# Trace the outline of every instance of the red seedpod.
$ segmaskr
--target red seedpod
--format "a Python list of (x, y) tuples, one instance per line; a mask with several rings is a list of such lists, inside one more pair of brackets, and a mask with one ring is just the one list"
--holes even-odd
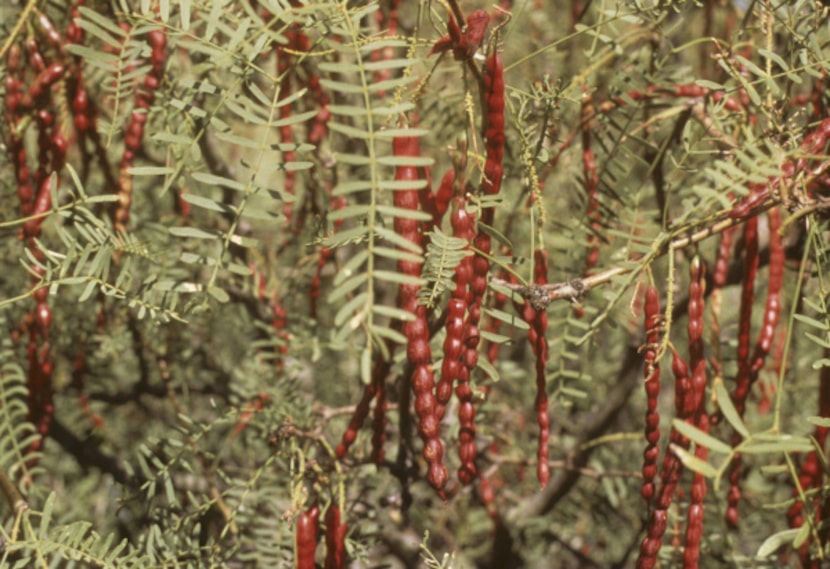
[[(423, 455), (428, 464), (427, 480), (441, 494), (448, 477), (446, 467), (443, 463), (443, 444), (440, 438), (439, 422), (436, 413), (435, 387), (429, 329), (425, 307), (419, 304), (417, 296), (418, 286), (402, 284), (399, 289), (399, 307), (415, 316), (414, 320), (406, 322), (403, 327), (403, 333), (407, 340), (407, 357), (411, 372), (410, 382), (415, 399), (415, 409), (418, 420), (418, 430), (424, 445)], [(394, 230), (399, 236), (420, 247), (422, 243), (419, 220), (408, 217), (394, 217)], [(401, 136), (393, 139), (393, 154), (397, 157), (418, 157), (420, 153), (418, 138)], [(394, 192), (394, 205), (401, 209), (417, 211), (420, 201), (417, 189), (403, 189)], [(396, 166), (395, 180), (413, 182), (420, 179), (418, 167), (409, 165)], [(398, 272), (414, 277), (420, 277), (421, 264), (399, 259), (397, 264)]]
[[(581, 114), (583, 178), (587, 198), (586, 203), (586, 214), (589, 224), (589, 232), (587, 242), (587, 249), (583, 274), (589, 277), (599, 260), (599, 233), (602, 228), (599, 195), (599, 181), (595, 156), (591, 147), (591, 126), (595, 111), (591, 94), (587, 92), (583, 92)], [(581, 317), (584, 311), (582, 307), (577, 306), (574, 311), (576, 316)]]
[(646, 288), (644, 307), (644, 320), (646, 335), (646, 343), (644, 347), (645, 387), (647, 398), (645, 437), (647, 443), (644, 453), (644, 460), (642, 470), (643, 477), (642, 494), (649, 506), (655, 491), (655, 480), (659, 455), (658, 443), (660, 438), (659, 417), (657, 407), (660, 390), (660, 368), (657, 359), (658, 354), (662, 319), (658, 289), (653, 285)]
[[(537, 477), (542, 487), (546, 486), (550, 478), (549, 455), (549, 430), (550, 424), (549, 409), (546, 382), (546, 368), (548, 357), (548, 345), (546, 336), (548, 319), (546, 310), (536, 311), (527, 300), (523, 309), (523, 317), (530, 326), (528, 334), (533, 352), (536, 358), (535, 370), (536, 382), (536, 395), (534, 406), (539, 432), (537, 447)], [(545, 250), (539, 249), (534, 252), (534, 283), (538, 285), (547, 284), (548, 258)]]
[(348, 526), (345, 522), (341, 523), (341, 513), (338, 506), (332, 503), (327, 510), (325, 518), (326, 532), (325, 536), (326, 546), (326, 556), (324, 569), (345, 569), (346, 563), (345, 538), (348, 530)]
[(487, 12), (483, 10), (476, 10), (467, 17), (464, 31), (460, 28), (453, 15), (449, 13), (448, 33), (435, 42), (429, 54), (441, 53), (448, 51), (452, 51), (455, 60), (461, 61), (472, 57), (483, 40), (489, 18)]
[[(444, 356), (441, 373), (441, 378), (437, 388), (437, 405), (436, 414), (439, 419), (443, 417), (445, 407), (450, 398), (462, 364), (461, 357), (466, 356), (464, 342), (466, 329), (464, 317), (470, 297), (469, 284), (473, 270), (472, 256), (466, 256), (457, 266), (453, 277), (454, 287), (447, 305), (446, 334), (444, 345)], [(471, 242), (475, 236), (474, 218), (466, 209), (466, 198), (463, 194), (453, 197), (453, 211), (451, 217), (454, 237)]]
[[(660, 477), (660, 488), (656, 495), (654, 507), (648, 518), (646, 535), (641, 545), (639, 556), (636, 565), (637, 569), (653, 569), (657, 563), (657, 556), (662, 546), (662, 538), (667, 528), (668, 510), (672, 503), (683, 468), (681, 461), (674, 452), (669, 451), (664, 454)], [(675, 417), (683, 419), (688, 418), (685, 410), (691, 397), (690, 391), (691, 383), (688, 372), (688, 365), (678, 353), (672, 348), (672, 363), (671, 367), (675, 382)], [(679, 433), (676, 429), (672, 428), (669, 437), (669, 442), (681, 448), (688, 448), (689, 441)]]
[[(704, 302), (705, 271), (700, 256), (696, 255), (692, 260), (690, 274), (688, 317), (688, 329), (690, 376), (689, 402), (687, 420), (691, 422), (703, 433), (709, 433), (709, 418), (705, 408), (705, 391), (707, 382), (703, 340), (704, 318), (705, 307)], [(703, 521), (703, 501), (707, 488), (706, 480), (703, 474), (695, 471), (690, 494), (690, 504), (687, 514), (686, 542), (684, 552), (684, 567), (697, 567), (700, 551), (700, 541), (702, 537)], [(701, 445), (695, 444), (695, 457), (703, 461), (708, 458), (708, 449)]]
[(295, 532), (296, 546), (296, 556), (295, 565), (296, 569), (315, 569), (315, 554), (319, 521), (319, 507), (315, 504), (305, 511), (300, 513), (297, 519)]

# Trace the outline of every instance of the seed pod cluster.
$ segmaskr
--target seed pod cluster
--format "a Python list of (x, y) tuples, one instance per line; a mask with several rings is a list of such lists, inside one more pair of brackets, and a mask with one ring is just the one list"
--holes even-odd
[(660, 418), (657, 407), (660, 390), (660, 368), (657, 359), (662, 319), (660, 308), (659, 290), (654, 286), (649, 286), (645, 291), (644, 314), (646, 337), (646, 343), (644, 349), (645, 381), (644, 385), (647, 397), (647, 406), (645, 420), (645, 437), (647, 444), (644, 453), (644, 458), (642, 470), (643, 477), (642, 494), (647, 504), (650, 504), (655, 492), (655, 485), (654, 481), (657, 473), (657, 461), (659, 457), (659, 449), (658, 444), (660, 436), (659, 422)]
[(757, 380), (758, 374), (763, 367), (767, 356), (771, 349), (780, 314), (780, 294), (783, 284), (785, 256), (785, 252), (779, 232), (781, 221), (780, 212), (776, 207), (768, 211), (769, 245), (769, 262), (768, 289), (762, 324), (750, 362), (750, 386)]
[[(674, 452), (665, 452), (663, 460), (660, 478), (660, 488), (652, 511), (649, 516), (645, 537), (641, 545), (639, 556), (636, 565), (637, 569), (653, 569), (657, 563), (657, 556), (662, 546), (662, 539), (668, 524), (668, 510), (673, 500), (683, 468), (682, 463)], [(688, 373), (688, 366), (684, 359), (672, 348), (672, 363), (671, 368), (675, 381), (675, 414), (677, 418), (685, 419), (691, 383)], [(675, 429), (671, 428), (669, 442), (681, 448), (687, 449), (690, 442)]]
[[(23, 216), (42, 216), (52, 208), (53, 185), (58, 183), (57, 176), (64, 167), (67, 144), (56, 116), (56, 105), (52, 95), (57, 84), (65, 78), (66, 68), (62, 63), (50, 62), (41, 52), (39, 42), (33, 37), (24, 42), (29, 64), (25, 67), (23, 52), (17, 44), (11, 44), (6, 61), (8, 73), (5, 79), (6, 96), (4, 110), (5, 118), (8, 125), (7, 144), (12, 159), (20, 211)], [(24, 319), (23, 328), (28, 332), (29, 340), (26, 346), (29, 419), (42, 437), (48, 434), (54, 410), (52, 382), (53, 367), (49, 334), (52, 322), (52, 313), (48, 301), (48, 287), (34, 289), (35, 308)], [(44, 261), (44, 254), (35, 241), (40, 236), (43, 217), (33, 217), (22, 225), (21, 237), (35, 261)], [(29, 165), (24, 140), (26, 127), (33, 122), (37, 130), (37, 167), (33, 175)], [(57, 33), (44, 15), (40, 22), (48, 41), (53, 41), (55, 37), (47, 37)], [(42, 269), (36, 265), (31, 268), (33, 288), (39, 286)], [(33, 79), (26, 74), (26, 67), (38, 74)], [(32, 450), (39, 448), (42, 443), (42, 438), (32, 444)], [(34, 120), (26, 122), (29, 116)]]
[[(461, 360), (464, 350), (465, 314), (470, 295), (468, 289), (473, 270), (473, 258), (467, 255), (457, 266), (453, 277), (454, 287), (448, 302), (445, 328), (446, 332), (443, 348), (444, 356), (441, 371), (441, 378), (437, 385), (436, 398), (437, 403), (436, 414), (439, 419), (443, 418), (445, 408), (452, 394), (455, 382), (463, 375), (468, 379), (467, 370)], [(464, 195), (456, 195), (453, 199), (453, 210), (451, 221), (454, 237), (471, 242), (475, 236), (474, 218), (466, 209), (466, 199)]]
[[(368, 416), (372, 400), (377, 398), (378, 391), (385, 388), (383, 384), (389, 372), (391, 362), (383, 358), (378, 358), (375, 362), (370, 383), (364, 387), (363, 393), (353, 413), (349, 423), (335, 451), (336, 456), (341, 459), (345, 457), (350, 447), (356, 439), (358, 431)], [(373, 457), (377, 463), (382, 459), (382, 440), (376, 431), (373, 440)], [(375, 437), (378, 439), (380, 450), (376, 446)], [(374, 422), (378, 422), (377, 415)]]
[[(798, 153), (801, 157), (794, 161), (790, 160), (784, 162), (781, 166), (782, 175), (774, 177), (764, 184), (750, 184), (750, 193), (740, 201), (733, 206), (729, 213), (730, 217), (737, 218), (747, 217), (752, 211), (768, 199), (773, 188), (778, 188), (782, 182), (782, 178), (792, 178), (799, 174), (807, 172), (810, 161), (812, 157), (824, 154), (830, 135), (830, 118), (826, 118), (813, 130), (806, 135), (799, 147)], [(808, 192), (813, 192), (821, 181), (817, 181), (807, 187)]]
[(130, 116), (124, 140), (125, 146), (119, 166), (118, 189), (118, 198), (113, 216), (115, 229), (125, 230), (129, 221), (132, 198), (132, 176), (127, 172), (133, 165), (137, 154), (140, 150), (143, 137), (145, 124), (148, 118), (147, 111), (155, 99), (155, 93), (159, 88), (163, 79), (167, 39), (165, 33), (162, 29), (156, 29), (148, 33), (148, 39), (151, 49), (150, 63), (151, 69), (144, 79), (142, 87), (136, 90), (135, 107)]
[[(739, 335), (738, 357), (739, 367), (738, 380), (733, 396), (736, 409), (743, 415), (748, 392), (757, 379), (772, 345), (780, 313), (780, 293), (783, 283), (785, 252), (778, 231), (781, 225), (780, 212), (775, 208), (768, 211), (769, 233), (769, 269), (767, 297), (762, 324), (751, 358), (749, 354), (749, 326), (748, 321), (751, 317), (751, 304), (754, 300), (754, 291), (749, 283), (757, 271), (757, 218), (747, 221), (744, 240), (748, 231), (756, 243), (753, 247), (746, 247), (745, 277), (741, 307)], [(726, 520), (730, 527), (736, 527), (738, 522), (738, 505), (741, 495), (739, 483), (742, 477), (742, 462), (740, 456), (736, 455), (730, 464), (729, 477), (730, 487), (727, 497)], [(740, 443), (740, 436), (736, 432), (733, 436), (733, 444)], [(755, 256), (754, 266), (750, 266), (750, 254)], [(744, 312), (744, 298), (750, 307)]]
[[(462, 364), (467, 373), (459, 372), (456, 394), (461, 402), (459, 409), (460, 430), (459, 440), (462, 462), (458, 478), (464, 483), (469, 483), (475, 476), (475, 409), (472, 403), (472, 390), (469, 380), (478, 362), (478, 346), (480, 338), (481, 306), (487, 286), (487, 276), (491, 265), (485, 256), (477, 254), (472, 258), (472, 268), (467, 305), (467, 316), (464, 327)], [(504, 92), (503, 63), (499, 54), (495, 51), (487, 60), (485, 67), (484, 96), (485, 112), (485, 135), (486, 159), (481, 185), (481, 193), (489, 196), (499, 192), (503, 172), (504, 136)], [(473, 241), (475, 248), (488, 255), (491, 248), (491, 237), (480, 226)], [(492, 207), (481, 208), (479, 222), (488, 225), (492, 225), (494, 213)]]
[[(419, 286), (402, 284), (399, 289), (399, 307), (415, 316), (414, 320), (406, 322), (403, 327), (403, 333), (407, 340), (407, 360), (411, 370), (410, 381), (415, 398), (415, 409), (418, 419), (418, 430), (424, 444), (423, 454), (428, 464), (427, 481), (441, 493), (448, 477), (447, 469), (443, 462), (444, 447), (440, 437), (440, 422), (436, 414), (435, 384), (433, 371), (429, 329), (425, 307), (418, 302), (417, 294)], [(421, 247), (420, 221), (406, 217), (395, 217), (393, 223), (396, 234)], [(415, 157), (420, 155), (418, 137), (401, 137), (393, 138), (393, 154), (397, 157)], [(419, 195), (416, 189), (394, 191), (394, 205), (400, 209), (416, 211), (419, 206)], [(406, 276), (420, 277), (421, 263), (407, 260), (399, 260), (396, 265), (399, 272)], [(395, 180), (413, 182), (419, 179), (418, 168), (411, 166), (397, 166)]]
[[(738, 344), (736, 355), (738, 370), (735, 387), (731, 395), (733, 403), (740, 416), (744, 414), (747, 398), (751, 384), (751, 364), (750, 355), (752, 310), (755, 298), (754, 286), (759, 262), (758, 243), (758, 217), (751, 217), (745, 223), (743, 237), (744, 261), (744, 279), (742, 284), (739, 314)], [(738, 506), (741, 496), (740, 485), (742, 462), (740, 455), (736, 453), (731, 460), (728, 475), (730, 486), (727, 494), (726, 523), (733, 528), (738, 526)], [(741, 435), (735, 432), (732, 437), (733, 444), (738, 445), (741, 440)]]

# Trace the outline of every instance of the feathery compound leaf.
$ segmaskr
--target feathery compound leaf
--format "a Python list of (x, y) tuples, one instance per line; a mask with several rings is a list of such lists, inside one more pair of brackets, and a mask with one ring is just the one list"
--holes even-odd
[(455, 270), (465, 257), (473, 254), (469, 247), (469, 243), (465, 240), (445, 234), (438, 228), (428, 234), (429, 238), (422, 274), (426, 284), (418, 293), (423, 304), (430, 307), (434, 306), (443, 293), (454, 286), (453, 279)]

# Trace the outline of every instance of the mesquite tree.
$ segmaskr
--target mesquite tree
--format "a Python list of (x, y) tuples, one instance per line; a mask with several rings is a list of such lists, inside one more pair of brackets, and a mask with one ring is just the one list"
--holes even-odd
[(623, 567), (822, 567), (830, 556), (825, 447), (830, 420), (830, 286), (827, 282), (830, 193), (829, 9), (817, 2), (546, 1), (460, 2), (240, 0), (19, 0), (0, 4), (1, 173), (0, 418), (0, 565), (112, 567)]

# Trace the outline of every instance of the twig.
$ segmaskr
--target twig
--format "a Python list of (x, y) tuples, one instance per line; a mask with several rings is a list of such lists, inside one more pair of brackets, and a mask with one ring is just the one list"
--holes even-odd
[(30, 15), (36, 8), (38, 0), (30, 0), (23, 10), (8, 37), (0, 50), (0, 60), (4, 59), (6, 54), (14, 43), (18, 35), (19, 35)]
[(28, 504), (14, 483), (4, 471), (0, 469), (0, 490), (4, 496), (12, 511), (19, 512), (28, 509)]
[[(555, 300), (566, 299), (579, 304), (591, 289), (610, 282), (613, 278), (633, 272), (639, 267), (622, 267), (618, 266), (593, 275), (561, 282), (542, 285), (526, 285), (514, 284), (492, 276), (490, 282), (516, 292), (528, 301), (536, 311), (544, 310)], [(652, 252), (639, 257), (633, 261), (649, 261), (674, 251), (682, 249), (722, 232), (784, 202), (781, 195), (771, 195), (741, 217), (727, 217), (729, 211), (723, 214), (723, 218), (708, 226), (691, 233), (677, 231), (673, 236), (667, 236), (655, 242)], [(809, 212), (816, 210), (830, 209), (830, 201), (819, 198), (806, 203), (791, 204), (801, 210)], [(830, 166), (830, 162), (826, 162), (812, 172), (810, 178), (815, 179)]]

